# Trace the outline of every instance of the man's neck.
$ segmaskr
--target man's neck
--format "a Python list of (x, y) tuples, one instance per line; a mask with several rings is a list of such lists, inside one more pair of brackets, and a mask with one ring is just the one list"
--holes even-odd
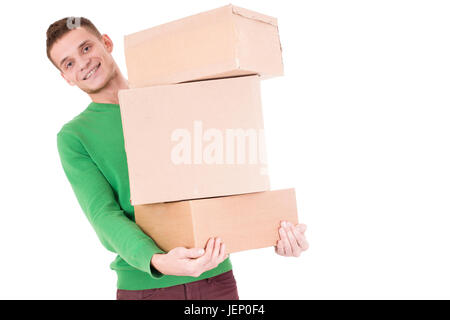
[(118, 69), (117, 74), (111, 79), (107, 85), (98, 92), (88, 94), (93, 102), (100, 103), (119, 104), (118, 95), (118, 91), (122, 89), (129, 89), (128, 82), (122, 75)]

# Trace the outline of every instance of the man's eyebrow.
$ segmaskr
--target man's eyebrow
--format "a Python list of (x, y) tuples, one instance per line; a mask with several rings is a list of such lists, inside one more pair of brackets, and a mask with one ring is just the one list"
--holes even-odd
[[(89, 43), (89, 40), (86, 40), (82, 42), (78, 47), (78, 49), (79, 49), (84, 46), (88, 41)], [(69, 57), (66, 57), (62, 59), (59, 65), (61, 66)]]

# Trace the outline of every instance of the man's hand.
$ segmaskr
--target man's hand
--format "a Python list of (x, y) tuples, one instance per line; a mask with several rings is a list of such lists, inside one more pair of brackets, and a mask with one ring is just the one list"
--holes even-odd
[(160, 272), (167, 275), (186, 276), (198, 277), (203, 273), (216, 267), (228, 257), (225, 253), (225, 245), (220, 238), (210, 238), (207, 243), (206, 249), (196, 248), (189, 249), (182, 247), (178, 247), (171, 250), (166, 254), (154, 254), (151, 261), (151, 265)]
[(282, 221), (279, 230), (280, 239), (277, 243), (275, 250), (276, 253), (282, 256), (291, 257), (299, 257), (302, 252), (307, 250), (309, 246), (308, 242), (306, 240), (304, 233), (306, 230), (306, 224), (299, 224), (295, 226), (291, 222)]

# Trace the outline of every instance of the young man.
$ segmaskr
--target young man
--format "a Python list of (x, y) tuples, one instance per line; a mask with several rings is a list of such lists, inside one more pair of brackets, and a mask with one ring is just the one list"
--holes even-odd
[[(177, 248), (165, 253), (134, 223), (134, 210), (129, 201), (130, 195), (127, 164), (118, 99), (118, 90), (128, 88), (127, 80), (123, 76), (112, 56), (113, 44), (111, 40), (106, 34), (102, 35), (87, 18), (64, 18), (50, 25), (47, 31), (47, 56), (64, 78), (71, 86), (76, 86), (89, 95), (92, 101), (84, 111), (63, 126), (57, 136), (57, 144), (63, 168), (83, 211), (96, 232), (103, 245), (109, 250), (118, 254), (111, 267), (117, 273), (118, 281), (117, 299), (238, 299), (238, 293), (229, 258), (225, 254), (225, 244), (219, 239), (210, 238), (205, 248)], [(279, 232), (280, 240), (275, 248), (276, 253), (286, 256), (298, 256), (309, 247), (304, 235), (307, 226), (300, 224), (296, 226), (282, 222)]]

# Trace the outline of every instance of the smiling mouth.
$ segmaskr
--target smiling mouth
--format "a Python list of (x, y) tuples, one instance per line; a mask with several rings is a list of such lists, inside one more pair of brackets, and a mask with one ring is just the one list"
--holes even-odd
[(83, 79), (83, 80), (87, 80), (88, 79), (97, 71), (101, 64), (100, 62), (99, 64), (92, 69)]

